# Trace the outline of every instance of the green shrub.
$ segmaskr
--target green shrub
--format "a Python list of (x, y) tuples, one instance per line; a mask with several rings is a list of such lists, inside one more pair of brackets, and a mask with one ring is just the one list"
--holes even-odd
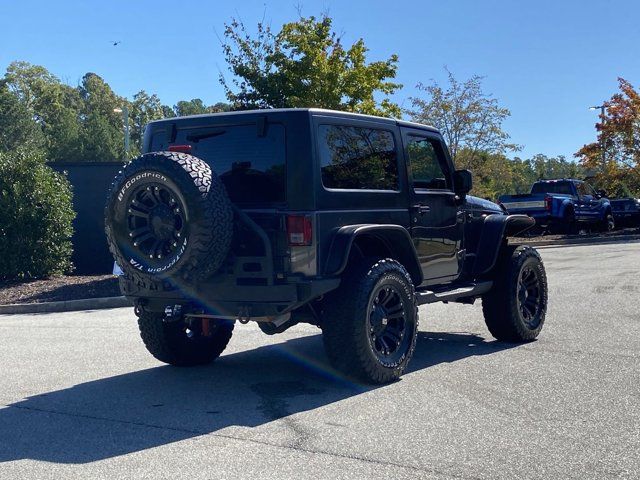
[(37, 153), (20, 148), (10, 152), (0, 152), (0, 279), (40, 278), (67, 272), (72, 268), (71, 259), (72, 247), (70, 238), (73, 232), (72, 221), (75, 216), (72, 206), (72, 193), (70, 185), (66, 178), (45, 165), (43, 157)]

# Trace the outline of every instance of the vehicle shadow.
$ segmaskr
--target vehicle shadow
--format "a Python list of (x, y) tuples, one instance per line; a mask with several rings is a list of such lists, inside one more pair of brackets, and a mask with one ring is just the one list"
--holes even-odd
[[(79, 384), (66, 389), (35, 395), (0, 410), (0, 462), (25, 459), (71, 464), (91, 462), (139, 451), (215, 432), (230, 426), (255, 427), (284, 418), (295, 413), (311, 410), (378, 388), (360, 385), (340, 376), (328, 366), (320, 335), (313, 335), (255, 349), (223, 356), (210, 366), (185, 369), (162, 366)], [(409, 374), (446, 362), (453, 362), (472, 356), (492, 354), (516, 345), (486, 341), (476, 335), (461, 333), (436, 333), (420, 332), (416, 350)]]

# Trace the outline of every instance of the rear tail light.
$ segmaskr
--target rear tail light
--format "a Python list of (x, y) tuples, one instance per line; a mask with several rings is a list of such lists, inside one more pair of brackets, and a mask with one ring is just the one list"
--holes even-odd
[(552, 210), (552, 197), (548, 196), (544, 198), (545, 206), (545, 210), (550, 211)]
[(307, 246), (312, 244), (312, 221), (311, 216), (305, 215), (287, 215), (287, 232), (288, 244), (291, 246)]
[(190, 153), (192, 149), (192, 145), (186, 144), (184, 145), (172, 145), (168, 147), (168, 150), (174, 152)]

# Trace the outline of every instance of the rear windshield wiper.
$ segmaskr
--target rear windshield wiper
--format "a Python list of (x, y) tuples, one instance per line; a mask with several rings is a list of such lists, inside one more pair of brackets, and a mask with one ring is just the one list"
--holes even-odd
[(195, 134), (191, 134), (186, 136), (186, 140), (192, 142), (196, 143), (201, 140), (218, 136), (225, 134), (227, 132), (224, 130), (218, 130), (216, 131), (212, 131)]

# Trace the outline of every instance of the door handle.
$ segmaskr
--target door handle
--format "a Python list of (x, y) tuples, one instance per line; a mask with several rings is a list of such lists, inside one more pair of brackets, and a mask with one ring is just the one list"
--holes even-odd
[(414, 205), (413, 208), (421, 215), (429, 213), (431, 209), (430, 210), (430, 206), (426, 205)]

